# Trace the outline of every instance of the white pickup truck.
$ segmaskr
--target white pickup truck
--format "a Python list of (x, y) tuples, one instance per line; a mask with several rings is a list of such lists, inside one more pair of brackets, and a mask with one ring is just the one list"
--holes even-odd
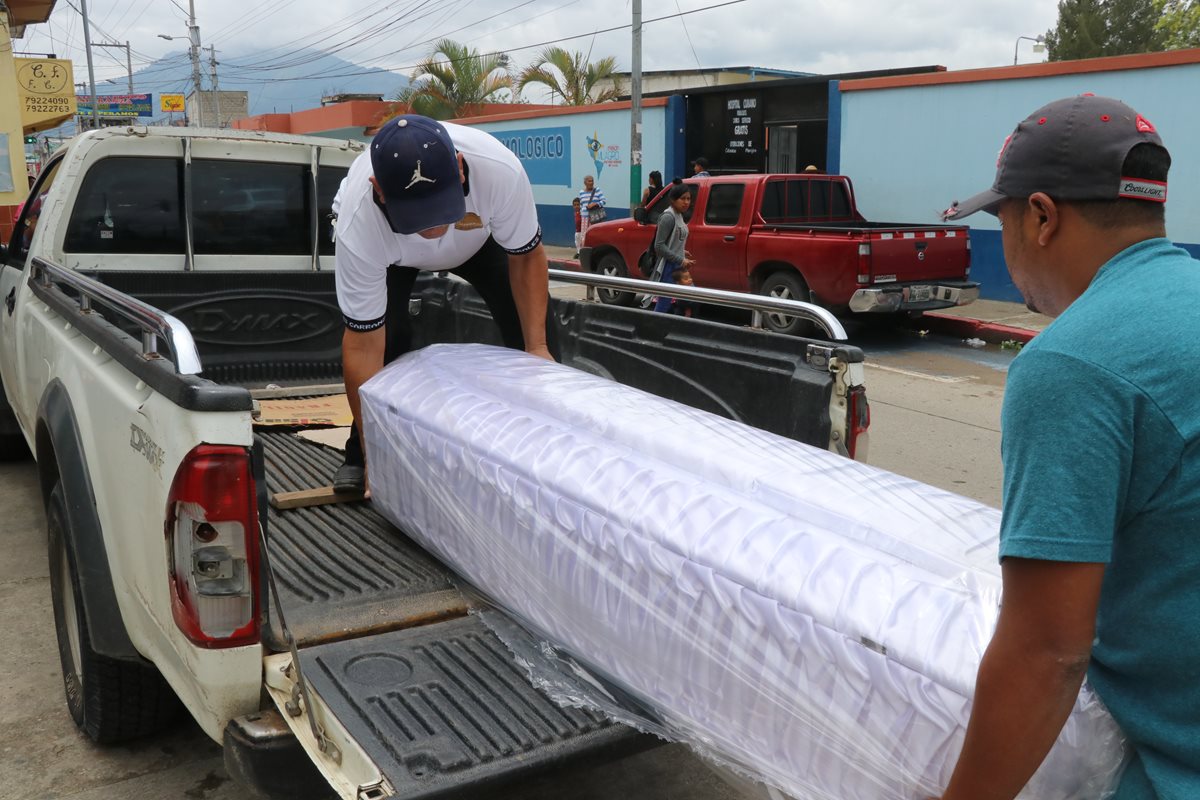
[[(363, 503), (277, 511), (268, 494), (327, 485), (339, 454), (284, 430), (255, 428), (255, 397), (321, 394), (340, 379), (341, 317), (335, 301), (329, 206), (340, 181), (362, 144), (326, 139), (182, 129), (122, 128), (84, 133), (46, 163), (0, 260), (0, 458), (35, 456), (46, 510), (54, 612), (68, 709), (81, 729), (101, 744), (146, 735), (170, 723), (182, 706), (224, 748), (230, 773), (263, 794), (290, 798), (335, 793), (344, 798), (431, 797), (587, 758), (610, 758), (654, 742), (589, 711), (560, 708), (531, 686), (499, 640), (471, 615), (451, 573)], [(868, 424), (861, 351), (840, 342), (805, 340), (668, 315), (555, 299), (548, 322), (555, 354), (565, 363), (852, 456)], [(466, 284), (431, 274), (421, 279), (408, 312), (419, 317), (416, 346), (436, 341), (497, 341), (486, 307)]]

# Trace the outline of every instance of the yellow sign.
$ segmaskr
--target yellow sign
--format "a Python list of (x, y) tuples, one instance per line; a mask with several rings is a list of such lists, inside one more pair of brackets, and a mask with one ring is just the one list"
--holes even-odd
[(160, 110), (163, 112), (180, 112), (184, 110), (185, 104), (185, 96), (182, 94), (160, 94)]
[(73, 79), (72, 61), (63, 59), (15, 58), (18, 90), (20, 94), (22, 127), (25, 133), (32, 133), (58, 126), (77, 113), (77, 107)]

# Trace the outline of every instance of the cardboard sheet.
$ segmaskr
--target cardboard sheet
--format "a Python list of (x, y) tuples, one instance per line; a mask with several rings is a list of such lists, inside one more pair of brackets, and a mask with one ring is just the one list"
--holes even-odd
[(354, 423), (346, 394), (339, 394), (305, 399), (296, 399), (260, 400), (261, 416), (253, 421), (256, 426), (267, 427), (295, 427), (328, 426), (347, 427)]
[(296, 434), (300, 437), (338, 450), (343, 452), (350, 431), (350, 427), (335, 427), (333, 428), (317, 428), (300, 431)]

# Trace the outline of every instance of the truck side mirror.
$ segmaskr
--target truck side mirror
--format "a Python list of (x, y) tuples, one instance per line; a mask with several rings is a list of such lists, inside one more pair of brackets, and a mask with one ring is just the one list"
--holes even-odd
[(648, 218), (648, 213), (644, 206), (639, 206), (633, 209), (633, 217), (636, 222), (640, 224), (647, 224)]

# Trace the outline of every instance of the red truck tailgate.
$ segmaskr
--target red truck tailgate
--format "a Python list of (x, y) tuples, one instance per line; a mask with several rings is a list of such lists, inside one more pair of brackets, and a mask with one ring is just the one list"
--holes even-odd
[(970, 257), (969, 242), (966, 228), (950, 228), (935, 226), (928, 228), (904, 228), (870, 231), (865, 240), (870, 253), (861, 252), (866, 248), (860, 247), (860, 265), (865, 256), (872, 283), (919, 281), (938, 279), (963, 279), (967, 277)]

